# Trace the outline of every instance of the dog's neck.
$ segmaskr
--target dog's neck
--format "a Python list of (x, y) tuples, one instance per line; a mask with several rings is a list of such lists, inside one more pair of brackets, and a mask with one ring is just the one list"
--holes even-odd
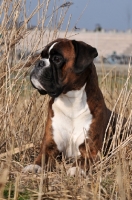
[(78, 99), (82, 98), (85, 88), (86, 84), (84, 84), (84, 86), (79, 90), (74, 90), (70, 91), (65, 94), (63, 94), (59, 97), (67, 98), (72, 98), (73, 99), (80, 98)]
[(79, 90), (74, 90), (70, 91), (65, 94), (61, 94), (58, 98), (55, 99), (54, 104), (56, 106), (65, 114), (71, 118), (75, 118), (79, 116), (79, 115), (83, 113), (87, 110), (88, 110), (87, 99), (86, 93), (85, 90), (85, 85)]

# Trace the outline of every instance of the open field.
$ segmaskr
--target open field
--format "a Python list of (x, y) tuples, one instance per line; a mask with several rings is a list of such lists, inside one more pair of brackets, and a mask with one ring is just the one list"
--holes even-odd
[[(1, 174), (1, 178), (2, 184), (7, 183), (4, 187), (4, 198), (13, 199), (83, 199), (131, 199), (132, 195), (132, 150), (132, 144), (131, 137), (129, 137), (116, 148), (110, 156), (105, 158), (100, 155), (100, 162), (91, 167), (89, 174), (85, 177), (80, 177), (78, 174), (74, 177), (68, 177), (66, 172), (72, 164), (64, 160), (61, 164), (57, 163), (57, 169), (53, 172), (48, 172), (44, 171), (44, 174), (39, 175), (25, 174), (25, 175), (21, 173), (22, 168), (28, 164), (32, 163), (38, 153), (41, 141), (44, 131), (45, 121), (47, 113), (48, 96), (40, 96), (37, 91), (30, 87), (28, 76), (23, 83), (23, 78), (19, 79), (11, 94), (4, 97), (3, 95), (3, 101), (1, 101), (1, 129), (0, 152)], [(132, 103), (132, 99), (130, 79), (127, 80), (126, 76), (119, 77), (111, 75), (111, 73), (105, 73), (105, 67), (103, 67), (104, 72), (99, 78), (100, 85), (104, 95), (108, 107), (115, 110), (119, 113), (123, 113), (128, 119), (128, 130), (131, 125)], [(117, 79), (119, 78), (124, 80), (117, 84)]]
[[(124, 32), (125, 33), (117, 32), (88, 32), (74, 31), (74, 30), (66, 32), (67, 31), (59, 31), (55, 32), (55, 30), (47, 28), (43, 29), (44, 35), (41, 36), (41, 39), (38, 45), (38, 49), (40, 50), (41, 49), (46, 45), (48, 41), (54, 38), (54, 37), (61, 38), (67, 37), (69, 39), (82, 40), (98, 49), (99, 57), (103, 56), (104, 57), (108, 55), (110, 55), (115, 51), (118, 55), (122, 55), (123, 54), (131, 56), (132, 54), (132, 33)], [(19, 49), (21, 45), (22, 46), (29, 51), (31, 51), (32, 47), (34, 47), (34, 42), (36, 43), (40, 37), (41, 33), (42, 33), (41, 30), (37, 30), (36, 29), (32, 30), (27, 30), (29, 31), (25, 34), (25, 38), (19, 41), (21, 42), (17, 45), (18, 50)]]
[(103, 68), (105, 68), (105, 72), (107, 73), (110, 72), (114, 72), (115, 71), (120, 77), (121, 75), (124, 76), (122, 75), (127, 76), (128, 75), (128, 71), (129, 65), (122, 65), (114, 64), (116, 65), (106, 64), (102, 64), (104, 63), (100, 64), (96, 63), (95, 65), (96, 67), (97, 73), (101, 75), (103, 71)]
[[(2, 52), (0, 55), (0, 200), (8, 199), (9, 200), (34, 200), (47, 199), (51, 200), (55, 199), (100, 200), (132, 200), (132, 136), (127, 136), (127, 130), (132, 130), (132, 66), (107, 66), (102, 63), (101, 65), (96, 64), (97, 72), (99, 76), (99, 83), (107, 105), (111, 110), (115, 111), (120, 115), (116, 127), (116, 132), (112, 141), (112, 153), (108, 156), (104, 157), (101, 151), (99, 154), (99, 161), (92, 166), (87, 176), (83, 177), (78, 174), (74, 177), (69, 177), (66, 173), (72, 163), (63, 158), (61, 163), (56, 163), (56, 168), (53, 172), (49, 171), (43, 170), (42, 174), (22, 174), (23, 167), (33, 162), (39, 151), (41, 140), (43, 136), (45, 127), (45, 123), (47, 115), (47, 109), (49, 98), (48, 96), (42, 96), (35, 90), (32, 87), (29, 80), (29, 74), (36, 60), (39, 60), (39, 53), (43, 46), (60, 35), (60, 28), (68, 8), (64, 6), (59, 14), (57, 10), (49, 19), (49, 26), (46, 34), (43, 29), (43, 25), (48, 7), (48, 1), (44, 1), (42, 6), (44, 15), (38, 22), (42, 27), (33, 31), (31, 36), (27, 31), (26, 27), (27, 23), (33, 16), (38, 13), (40, 6), (37, 7), (35, 13), (23, 20), (24, 24), (18, 28), (15, 25), (19, 17), (18, 13), (23, 14), (24, 5), (22, 0), (14, 1), (3, 0), (0, 10), (3, 15), (1, 27), (0, 31), (3, 37), (0, 41), (0, 45)], [(118, 141), (118, 137), (120, 133), (120, 124), (124, 115), (127, 119), (126, 129), (123, 132), (125, 139), (124, 141)], [(7, 23), (12, 18), (12, 28), (8, 30)], [(17, 50), (20, 49), (21, 53), (20, 57), (16, 59)], [(58, 15), (60, 16), (59, 20), (54, 27), (53, 24)], [(84, 34), (79, 33), (80, 40), (84, 40)], [(53, 33), (51, 38), (50, 29), (53, 25), (54, 28)], [(8, 10), (12, 3), (12, 10), (9, 15)], [(29, 55), (24, 55), (25, 54), (29, 49)], [(42, 45), (42, 38), (46, 39)], [(72, 38), (76, 39), (74, 33)], [(65, 36), (65, 32), (61, 33)], [(39, 36), (36, 35), (39, 31)]]

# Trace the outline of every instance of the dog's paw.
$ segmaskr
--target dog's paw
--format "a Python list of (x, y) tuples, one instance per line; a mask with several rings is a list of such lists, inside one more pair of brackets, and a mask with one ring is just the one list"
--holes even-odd
[(69, 168), (69, 170), (67, 171), (67, 175), (71, 176), (80, 175), (84, 176), (85, 177), (86, 176), (86, 172), (82, 169), (78, 167), (73, 167)]
[(38, 165), (34, 164), (36, 165), (32, 164), (31, 165), (27, 165), (22, 171), (22, 173), (29, 173), (27, 172), (36, 173), (41, 173), (42, 168)]
[(76, 167), (72, 167), (68, 169), (67, 174), (67, 175), (71, 176), (75, 176), (77, 172), (77, 168)]

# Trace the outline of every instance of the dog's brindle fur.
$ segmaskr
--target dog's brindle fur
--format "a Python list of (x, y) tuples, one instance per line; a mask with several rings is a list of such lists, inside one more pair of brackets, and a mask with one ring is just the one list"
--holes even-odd
[[(59, 87), (54, 89), (59, 97), (60, 94), (65, 94), (69, 91), (80, 90), (86, 83), (85, 90), (87, 98), (87, 103), (89, 107), (92, 117), (92, 122), (88, 131), (88, 138), (79, 146), (79, 150), (81, 155), (78, 159), (79, 166), (83, 169), (89, 169), (89, 161), (91, 162), (96, 159), (97, 153), (101, 150), (106, 129), (111, 115), (111, 111), (106, 107), (102, 93), (99, 87), (97, 74), (96, 71), (95, 66), (93, 63), (93, 59), (98, 55), (96, 49), (82, 42), (78, 42), (73, 40), (62, 39), (58, 39), (48, 44), (44, 49), (41, 54), (42, 58), (48, 58), (49, 50), (54, 43), (56, 48), (55, 50), (53, 46), (53, 52), (51, 49), (51, 54), (56, 53), (56, 49), (62, 52), (63, 52), (63, 56), (65, 60), (61, 69), (57, 69), (55, 73), (57, 77), (57, 84), (64, 87), (56, 86)], [(45, 132), (41, 146), (40, 152), (38, 156), (35, 161), (35, 164), (41, 166), (42, 154), (45, 158), (45, 166), (49, 161), (52, 167), (56, 166), (55, 165), (55, 160), (60, 153), (55, 142), (53, 138), (52, 121), (54, 114), (52, 106), (56, 97), (53, 93), (54, 92), (50, 93), (50, 89), (46, 89), (46, 91), (38, 91), (43, 94), (48, 93), (52, 97), (49, 103), (48, 114), (46, 125)], [(73, 166), (76, 166), (76, 163), (73, 163)], [(56, 80), (54, 80), (54, 84), (56, 84)], [(115, 122), (111, 125), (114, 126)]]

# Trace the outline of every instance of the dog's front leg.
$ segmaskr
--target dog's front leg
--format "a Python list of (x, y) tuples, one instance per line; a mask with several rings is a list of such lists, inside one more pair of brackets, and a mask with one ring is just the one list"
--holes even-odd
[[(55, 168), (55, 164), (56, 160), (57, 157), (60, 153), (55, 142), (53, 138), (52, 129), (52, 121), (53, 113), (51, 108), (52, 106), (53, 101), (52, 99), (49, 103), (48, 115), (46, 123), (45, 132), (42, 142), (39, 155), (38, 155), (33, 164), (26, 166), (23, 170), (24, 174), (26, 172), (38, 172), (38, 173), (42, 170), (41, 166), (43, 166), (46, 171), (49, 167), (51, 169)], [(43, 164), (42, 162), (43, 160)]]
[(43, 141), (41, 145), (41, 147), (40, 152), (38, 156), (35, 160), (35, 164), (41, 166), (42, 164), (42, 160), (44, 163), (44, 165), (46, 168), (46, 170), (49, 166), (50, 168), (51, 169), (55, 168), (56, 159), (60, 152), (59, 151), (57, 148), (57, 146), (53, 139), (51, 138), (46, 138), (44, 135)]
[(85, 176), (88, 171), (90, 167), (90, 164), (93, 164), (97, 159), (97, 154), (99, 149), (100, 149), (98, 145), (97, 145), (95, 140), (94, 142), (88, 139), (86, 139), (86, 141), (79, 146), (79, 150), (81, 154), (79, 158), (74, 162), (72, 166), (68, 171), (68, 175), (73, 176), (77, 173), (78, 174)]
[(41, 145), (40, 152), (36, 159), (35, 158), (34, 164), (29, 165), (24, 168), (23, 171), (24, 173), (29, 172), (31, 172), (40, 173), (42, 169), (42, 165), (44, 168), (44, 169), (48, 170), (50, 169), (51, 171), (54, 167), (55, 169), (56, 159), (56, 158), (59, 154), (59, 150), (58, 152), (57, 146), (52, 138), (46, 138), (46, 133), (43, 138), (42, 144)]

